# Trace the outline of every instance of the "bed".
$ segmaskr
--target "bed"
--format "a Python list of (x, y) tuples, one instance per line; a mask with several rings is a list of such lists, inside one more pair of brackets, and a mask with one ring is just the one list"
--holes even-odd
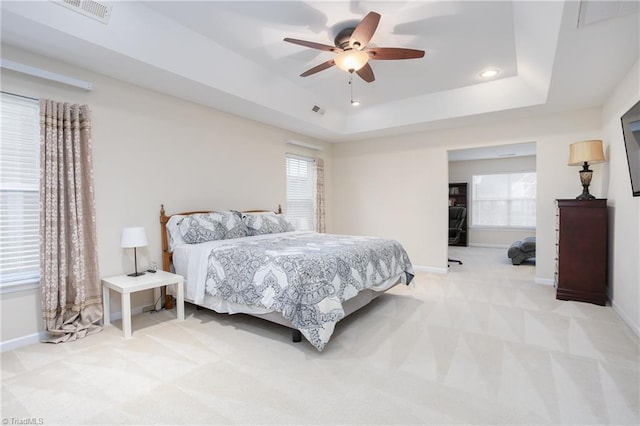
[(162, 204), (160, 214), (163, 257), (163, 269), (177, 273), (185, 278), (185, 301), (222, 313), (240, 313), (252, 315), (293, 329), (293, 341), (299, 341), (303, 335), (320, 352), (326, 346), (338, 322), (351, 313), (366, 305), (380, 294), (399, 284), (409, 284), (415, 274), (405, 249), (396, 240), (359, 236), (337, 235), (295, 230), (281, 212), (281, 207), (276, 211), (254, 210), (241, 212), (235, 211), (194, 211), (167, 215)]

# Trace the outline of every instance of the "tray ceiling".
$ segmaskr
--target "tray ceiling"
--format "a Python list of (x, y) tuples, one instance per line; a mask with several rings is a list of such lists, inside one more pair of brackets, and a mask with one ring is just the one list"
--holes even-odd
[[(161, 92), (328, 141), (342, 141), (503, 118), (509, 116), (599, 106), (640, 55), (638, 8), (629, 8), (604, 16), (601, 2), (421, 1), (336, 1), (332, 2), (264, 1), (176, 1), (108, 2), (112, 6), (107, 24), (47, 1), (2, 2), (2, 44), (7, 44)], [(383, 16), (370, 45), (426, 50), (425, 58), (403, 61), (371, 61), (377, 79), (370, 85), (355, 77), (353, 91), (361, 106), (350, 106), (349, 74), (335, 67), (302, 79), (298, 74), (333, 57), (331, 52), (318, 51), (283, 42), (284, 36), (331, 45), (338, 30), (358, 22), (369, 10), (378, 12)], [(478, 74), (486, 68), (498, 68), (501, 74), (491, 79), (482, 79)]]

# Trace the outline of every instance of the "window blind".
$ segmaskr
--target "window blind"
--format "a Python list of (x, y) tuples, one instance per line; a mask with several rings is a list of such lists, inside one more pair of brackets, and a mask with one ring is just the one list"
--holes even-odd
[(472, 187), (472, 226), (519, 227), (536, 227), (536, 172), (523, 172), (521, 173), (513, 173), (482, 175), (474, 175)]
[(298, 230), (315, 230), (315, 188), (316, 176), (315, 159), (287, 154), (286, 161), (287, 185), (287, 208), (286, 210), (287, 218), (294, 226)]
[(39, 278), (39, 160), (39, 101), (2, 93), (0, 105), (0, 286), (35, 281)]

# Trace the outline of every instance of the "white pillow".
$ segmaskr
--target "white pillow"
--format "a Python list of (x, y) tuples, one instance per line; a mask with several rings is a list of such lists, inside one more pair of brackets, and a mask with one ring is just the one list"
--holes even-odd
[(180, 231), (179, 227), (182, 221), (186, 216), (184, 215), (173, 215), (169, 220), (166, 225), (168, 244), (168, 251), (172, 253), (175, 247), (182, 244), (187, 244), (184, 240)]

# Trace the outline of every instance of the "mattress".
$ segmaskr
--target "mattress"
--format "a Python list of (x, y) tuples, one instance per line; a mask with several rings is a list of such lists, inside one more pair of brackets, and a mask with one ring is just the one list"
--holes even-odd
[(212, 241), (196, 244), (180, 244), (173, 249), (174, 270), (185, 278), (185, 299), (222, 313), (243, 313), (261, 315), (278, 312), (307, 338), (319, 351), (327, 344), (337, 322), (345, 316), (344, 304), (364, 290), (383, 292), (399, 282), (408, 284), (413, 279), (413, 269), (405, 250), (397, 241), (372, 237), (348, 236), (295, 231), (281, 233)]

